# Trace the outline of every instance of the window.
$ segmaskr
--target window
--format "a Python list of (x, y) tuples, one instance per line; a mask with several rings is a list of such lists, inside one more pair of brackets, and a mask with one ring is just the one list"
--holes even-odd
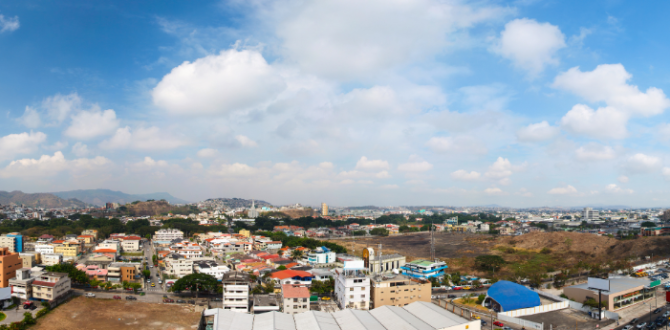
[(365, 289), (365, 287), (361, 287), (361, 291), (364, 291)]
[(350, 299), (353, 299), (355, 297), (352, 295), (350, 295)]
[(354, 291), (354, 290), (353, 286), (351, 289), (350, 287), (350, 291)]

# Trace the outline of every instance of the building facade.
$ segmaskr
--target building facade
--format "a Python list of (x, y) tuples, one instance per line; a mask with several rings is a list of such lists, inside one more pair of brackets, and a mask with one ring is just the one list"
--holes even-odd
[(314, 250), (308, 254), (307, 258), (309, 263), (313, 265), (322, 264), (334, 263), (336, 260), (336, 253), (327, 248), (328, 247), (322, 246), (324, 247), (319, 247)]
[(308, 287), (300, 285), (286, 284), (282, 286), (281, 294), (282, 296), (282, 311), (287, 314), (295, 314), (305, 312), (310, 310), (310, 292)]
[(223, 309), (238, 312), (247, 313), (249, 310), (249, 274), (243, 272), (233, 271), (224, 275), (222, 280), (223, 290)]
[(0, 248), (0, 287), (4, 288), (9, 286), (9, 279), (16, 277), (16, 271), (23, 267), (23, 263), (18, 252), (10, 252), (8, 248)]
[(48, 253), (46, 254), (42, 254), (41, 257), (43, 266), (44, 265), (49, 266), (59, 264), (63, 261), (63, 256), (60, 254), (52, 253)]
[(33, 298), (45, 301), (51, 301), (60, 297), (68, 293), (71, 288), (71, 281), (66, 273), (49, 272), (45, 272), (36, 277), (32, 284), (32, 292)]
[(161, 230), (156, 231), (153, 237), (154, 242), (155, 241), (171, 241), (177, 239), (184, 239), (184, 234), (181, 230), (173, 229), (159, 229)]
[(402, 275), (393, 275), (389, 276), (380, 275), (371, 277), (371, 308), (376, 308), (387, 305), (401, 307), (417, 301), (431, 302), (431, 295), (432, 285), (430, 281), (412, 278)]
[(441, 261), (435, 261), (433, 262), (426, 260), (419, 259), (408, 262), (403, 266), (401, 268), (403, 274), (411, 277), (418, 278), (427, 279), (435, 277), (441, 277), (445, 275), (445, 271), (448, 267), (445, 262)]
[(337, 297), (341, 309), (353, 309), (368, 310), (370, 307), (370, 278), (365, 275), (366, 270), (364, 266), (363, 260), (348, 260), (344, 262), (344, 268), (336, 271), (335, 286), (334, 290)]
[(32, 282), (36, 279), (31, 276), (31, 270), (28, 268), (23, 268), (16, 271), (16, 277), (9, 280), (9, 285), (12, 289), (12, 296), (21, 299), (27, 300), (32, 298)]

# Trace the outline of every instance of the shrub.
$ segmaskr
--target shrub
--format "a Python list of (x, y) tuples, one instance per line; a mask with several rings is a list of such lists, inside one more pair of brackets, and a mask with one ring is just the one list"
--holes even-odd
[(545, 254), (550, 254), (552, 251), (548, 248), (544, 247), (546, 248), (541, 249), (540, 253)]
[(477, 303), (479, 305), (481, 305), (483, 302), (486, 296), (485, 294), (481, 294), (478, 296)]

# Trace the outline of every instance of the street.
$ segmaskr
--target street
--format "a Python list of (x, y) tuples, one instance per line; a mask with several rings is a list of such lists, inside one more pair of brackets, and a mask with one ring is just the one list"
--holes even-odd
[(161, 293), (165, 292), (164, 287), (164, 283), (159, 285), (159, 280), (161, 280), (160, 273), (157, 267), (153, 266), (152, 256), (154, 255), (153, 247), (151, 241), (148, 240), (143, 243), (144, 256), (148, 266), (151, 273), (151, 282), (155, 283), (156, 287), (152, 287), (150, 283), (146, 282), (146, 279), (144, 279), (145, 283), (145, 292), (156, 292)]

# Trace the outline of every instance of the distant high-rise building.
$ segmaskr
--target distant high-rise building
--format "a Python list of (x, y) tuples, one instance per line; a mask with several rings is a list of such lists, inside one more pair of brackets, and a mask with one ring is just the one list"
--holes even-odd
[(248, 212), (248, 217), (251, 218), (257, 218), (259, 215), (258, 209), (257, 211), (255, 207), (255, 202), (256, 201), (252, 200), (252, 205)]
[(322, 216), (328, 216), (329, 213), (328, 206), (326, 203), (322, 203)]
[(592, 219), (595, 219), (599, 217), (599, 211), (595, 211), (591, 208), (589, 207), (585, 207), (583, 211), (582, 218), (583, 221), (588, 221)]

